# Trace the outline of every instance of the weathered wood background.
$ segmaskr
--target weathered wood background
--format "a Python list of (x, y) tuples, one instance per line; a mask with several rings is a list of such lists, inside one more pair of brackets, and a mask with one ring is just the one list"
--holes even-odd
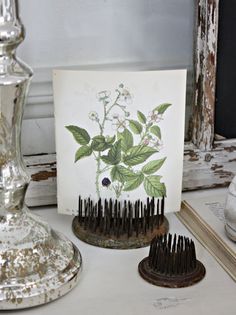
[(56, 154), (45, 154), (47, 155), (26, 156), (25, 159), (27, 170), (31, 177), (31, 181), (29, 187), (27, 191), (26, 200), (27, 206), (32, 206), (53, 205), (57, 203), (56, 190)]
[(201, 151), (200, 149), (196, 149), (193, 145), (185, 145), (184, 161), (183, 184), (183, 191), (188, 191), (193, 190), (210, 188), (227, 187), (236, 173), (236, 140), (228, 140), (224, 141), (215, 142), (213, 146), (212, 150), (206, 151)]
[[(192, 145), (185, 145), (184, 161), (183, 184), (183, 191), (187, 191), (199, 189), (222, 187), (227, 187), (235, 174), (236, 168), (236, 140), (228, 140), (228, 141), (215, 142), (213, 150), (204, 152), (196, 148)], [(30, 206), (51, 205), (56, 203), (56, 154), (50, 154), (48, 155), (44, 155), (25, 157), (27, 168), (31, 176), (31, 182), (27, 194), (26, 202)]]
[(190, 124), (190, 137), (195, 145), (202, 150), (211, 150), (214, 138), (215, 103), (216, 79), (217, 55), (218, 20), (219, 16), (219, 0), (198, 0), (196, 10), (196, 27), (195, 56), (195, 71), (194, 75), (195, 79), (194, 90), (195, 94), (194, 96), (193, 113), (192, 120)]

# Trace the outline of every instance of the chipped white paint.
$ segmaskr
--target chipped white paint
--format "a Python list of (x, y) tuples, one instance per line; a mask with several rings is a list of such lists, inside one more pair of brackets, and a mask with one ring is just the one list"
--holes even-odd
[(218, 21), (219, 11), (218, 13), (219, 0), (198, 0), (197, 21), (198, 25), (197, 30), (195, 62), (195, 100), (193, 110), (193, 116), (191, 128), (192, 138), (194, 144), (203, 151), (210, 150), (212, 147), (214, 135), (214, 118), (215, 98), (216, 76), (217, 52)]
[(24, 157), (27, 168), (27, 171), (31, 177), (31, 181), (26, 195), (26, 204), (29, 206), (55, 205), (57, 203), (56, 180), (56, 154), (45, 154), (47, 155), (30, 156)]
[(221, 141), (215, 142), (212, 150), (204, 152), (191, 146), (189, 147), (185, 147), (184, 163), (183, 186), (183, 190), (186, 191), (200, 189), (212, 188), (221, 187), (227, 187), (230, 183), (236, 172), (236, 140), (228, 140), (226, 141)]

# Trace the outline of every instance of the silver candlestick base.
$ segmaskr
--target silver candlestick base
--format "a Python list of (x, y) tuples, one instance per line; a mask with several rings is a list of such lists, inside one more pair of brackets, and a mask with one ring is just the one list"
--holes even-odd
[(0, 309), (2, 310), (26, 308), (46, 303), (63, 296), (76, 285), (82, 264), (81, 256), (77, 248), (68, 240), (58, 233), (51, 229), (49, 225), (38, 217), (29, 212), (24, 203), (25, 195), (30, 179), (26, 171), (22, 158), (21, 152), (20, 137), (24, 103), (32, 73), (29, 68), (15, 57), (15, 49), (24, 38), (24, 31), (17, 14), (17, 3), (13, 0), (0, 0)]
[(42, 304), (47, 303), (64, 295), (76, 285), (81, 267), (81, 257), (77, 248), (68, 240), (60, 234), (51, 229), (50, 226), (38, 217), (30, 213), (25, 207), (20, 215), (8, 216), (4, 222), (1, 221), (0, 228), (1, 249), (0, 254), (1, 266), (0, 275), (1, 279), (0, 290), (0, 310), (26, 308)]

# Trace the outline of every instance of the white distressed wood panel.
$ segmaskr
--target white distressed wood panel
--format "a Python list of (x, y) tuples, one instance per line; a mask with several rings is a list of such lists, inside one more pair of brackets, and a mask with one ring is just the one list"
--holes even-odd
[(184, 157), (183, 189), (184, 191), (188, 191), (200, 189), (223, 187), (227, 187), (236, 173), (236, 140), (235, 139), (231, 140), (215, 142), (214, 145), (213, 150), (204, 152), (194, 148), (195, 147), (186, 147)]
[(26, 204), (29, 206), (53, 205), (57, 203), (56, 192), (56, 158), (55, 154), (48, 155), (34, 156), (25, 157), (25, 161), (27, 168), (27, 170), (31, 177), (31, 181), (29, 187), (27, 191), (26, 200)]

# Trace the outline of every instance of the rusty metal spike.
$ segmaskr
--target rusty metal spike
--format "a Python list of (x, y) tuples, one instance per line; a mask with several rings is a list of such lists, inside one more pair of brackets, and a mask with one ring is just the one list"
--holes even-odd
[(146, 217), (146, 221), (147, 229), (149, 229), (150, 225), (150, 200), (151, 199), (147, 198), (147, 202), (146, 206), (147, 212)]
[(90, 203), (89, 212), (88, 224), (88, 228), (91, 229), (92, 225), (92, 220), (94, 212), (94, 208), (92, 207), (92, 203)]
[(94, 215), (93, 220), (92, 231), (95, 232), (97, 228), (98, 220), (98, 214), (97, 210), (98, 206), (99, 205), (95, 204), (94, 209)]
[(87, 210), (88, 212), (87, 208), (87, 204), (85, 202), (84, 209), (84, 213), (85, 211), (84, 218), (84, 227), (86, 231), (87, 228)]
[(138, 200), (135, 204), (135, 229), (136, 237), (138, 237), (139, 225), (139, 217), (138, 204)]
[(155, 200), (153, 196), (151, 203), (151, 220), (150, 224), (151, 228), (151, 232), (153, 232), (154, 227), (155, 223)]
[(123, 208), (122, 219), (122, 224), (121, 228), (123, 233), (125, 233), (126, 229), (126, 214), (127, 210), (126, 205), (124, 209)]
[(115, 236), (117, 233), (117, 222), (118, 210), (118, 206), (117, 199), (114, 204), (114, 209), (113, 224), (113, 230)]
[(128, 203), (128, 207), (127, 218), (127, 233), (128, 239), (131, 235), (130, 226), (130, 219), (131, 209), (131, 205), (132, 204)]
[(119, 201), (118, 206), (118, 219), (117, 234), (117, 238), (119, 238), (120, 234), (120, 229), (122, 217), (121, 219), (121, 205)]
[(158, 198), (156, 208), (156, 225), (159, 229), (160, 225), (160, 203)]
[(165, 198), (163, 197), (161, 201), (161, 220), (162, 224), (164, 220), (164, 216), (165, 202)]
[(78, 218), (80, 222), (82, 217), (81, 212), (81, 196), (79, 196), (78, 205)]
[(171, 251), (172, 239), (172, 234), (169, 233), (168, 240), (168, 247), (169, 251)]
[(143, 225), (143, 232), (146, 236), (147, 228), (147, 223), (146, 219), (147, 215), (147, 209), (145, 204), (144, 206), (144, 210)]

